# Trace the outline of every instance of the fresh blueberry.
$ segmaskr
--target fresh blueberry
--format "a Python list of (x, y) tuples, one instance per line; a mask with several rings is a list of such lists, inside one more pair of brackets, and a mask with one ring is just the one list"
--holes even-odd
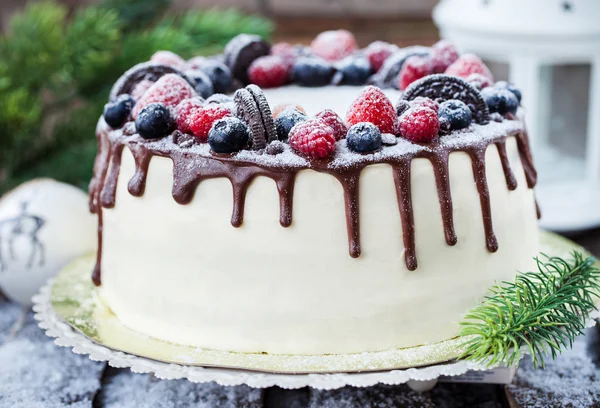
[(517, 98), (520, 104), (522, 97), (521, 91), (517, 88), (516, 89), (515, 85), (506, 81), (499, 81), (495, 83), (494, 87), (498, 88), (499, 89), (506, 89), (513, 93)]
[(175, 127), (175, 122), (168, 108), (164, 105), (160, 103), (151, 103), (145, 107), (139, 112), (135, 122), (137, 132), (143, 139), (150, 139), (161, 138), (169, 134)]
[(226, 65), (219, 61), (214, 59), (208, 59), (199, 64), (198, 68), (205, 73), (206, 73), (212, 82), (215, 93), (226, 93), (231, 90), (232, 80), (231, 70)]
[(302, 86), (324, 86), (329, 84), (335, 72), (335, 68), (326, 61), (315, 57), (302, 57), (304, 58), (299, 58), (293, 66), (291, 75), (292, 81)]
[(279, 114), (275, 120), (275, 125), (278, 138), (281, 141), (287, 141), (289, 134), (290, 130), (298, 123), (307, 120), (307, 116), (303, 113), (293, 107), (288, 107), (283, 111)]
[(120, 128), (126, 121), (132, 109), (135, 104), (135, 100), (128, 94), (121, 94), (113, 101), (106, 104), (104, 108), (103, 116), (107, 124), (113, 128)]
[(449, 100), (442, 103), (439, 108), (438, 115), (439, 117), (449, 121), (450, 125), (450, 130), (456, 130), (468, 127), (472, 121), (472, 113), (468, 106), (463, 102), (459, 100)]
[(352, 126), (347, 133), (346, 142), (349, 149), (358, 153), (367, 153), (375, 151), (381, 148), (382, 142), (382, 136), (380, 130), (374, 125), (367, 122), (362, 122)]
[(336, 85), (363, 85), (366, 83), (372, 72), (371, 66), (368, 60), (364, 57), (349, 56), (343, 59), (337, 66), (337, 70), (331, 82)]
[(186, 71), (186, 73), (190, 78), (194, 80), (195, 85), (194, 87), (196, 91), (202, 98), (206, 99), (214, 93), (214, 89), (213, 84), (211, 80), (207, 74), (204, 71), (197, 69), (194, 70)]
[(215, 121), (208, 134), (208, 142), (213, 152), (218, 153), (232, 153), (240, 151), (248, 145), (251, 135), (251, 131), (247, 124), (241, 120), (235, 117), (228, 117)]
[(486, 87), (480, 92), (487, 105), (491, 113), (496, 112), (500, 113), (502, 115), (509, 113), (516, 113), (519, 105), (519, 102), (516, 95), (506, 89), (499, 89), (495, 87)]

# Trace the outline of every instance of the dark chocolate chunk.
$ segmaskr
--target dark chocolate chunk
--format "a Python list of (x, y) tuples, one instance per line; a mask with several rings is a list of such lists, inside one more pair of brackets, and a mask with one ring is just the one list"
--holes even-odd
[(232, 39), (227, 45), (224, 52), (225, 59), (224, 62), (229, 67), (234, 78), (239, 79), (243, 84), (248, 84), (249, 80), (247, 72), (249, 66), (254, 60), (262, 56), (269, 54), (271, 46), (257, 35), (241, 34)]
[(482, 125), (488, 123), (490, 119), (490, 112), (480, 92), (467, 82), (461, 78), (442, 74), (436, 74), (424, 77), (416, 81), (409, 85), (402, 95), (402, 99), (409, 101), (419, 97), (426, 97), (441, 102), (454, 99), (464, 102), (472, 111), (475, 122)]

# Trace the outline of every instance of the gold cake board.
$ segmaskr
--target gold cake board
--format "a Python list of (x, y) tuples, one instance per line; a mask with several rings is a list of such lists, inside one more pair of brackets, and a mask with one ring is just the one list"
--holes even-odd
[[(193, 381), (216, 381), (222, 384), (234, 384), (245, 383), (252, 386), (278, 385), (290, 388), (306, 385), (314, 386), (315, 381), (322, 381), (323, 389), (346, 385), (370, 385), (378, 382), (397, 383), (413, 380), (427, 380), (443, 375), (457, 375), (472, 369), (486, 369), (476, 364), (465, 361), (455, 361), (462, 355), (465, 338), (458, 338), (422, 346), (384, 351), (333, 355), (284, 355), (260, 353), (240, 353), (197, 348), (165, 342), (136, 332), (123, 325), (119, 320), (99, 298), (97, 288), (91, 283), (90, 274), (94, 266), (95, 256), (89, 255), (80, 258), (67, 266), (34, 298), (36, 317), (49, 336), (56, 337), (56, 344), (72, 347), (75, 353), (89, 354), (91, 359), (109, 361), (113, 366), (130, 367), (137, 372), (153, 372), (162, 378), (187, 378)], [(569, 240), (553, 233), (541, 231), (541, 253), (564, 257), (574, 250), (586, 252), (583, 248)], [(369, 380), (352, 382), (350, 376), (339, 377), (350, 373), (362, 373)], [(307, 381), (289, 381), (290, 377), (304, 373)], [(396, 373), (391, 377), (384, 374)], [(323, 374), (321, 380), (316, 374)]]

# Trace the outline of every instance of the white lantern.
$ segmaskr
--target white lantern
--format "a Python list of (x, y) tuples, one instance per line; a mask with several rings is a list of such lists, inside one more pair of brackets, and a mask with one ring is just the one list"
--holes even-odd
[[(522, 90), (527, 124), (537, 166), (541, 177), (536, 191), (542, 212), (542, 227), (565, 232), (600, 225), (600, 0), (442, 0), (434, 10), (433, 17), (443, 37), (452, 41), (463, 51), (472, 52), (489, 61), (509, 64), (509, 80)], [(548, 67), (566, 64), (590, 64), (591, 68), (587, 131), (585, 143), (585, 155), (579, 159), (568, 156), (549, 143), (551, 96), (551, 71)], [(572, 135), (565, 134), (566, 139)]]

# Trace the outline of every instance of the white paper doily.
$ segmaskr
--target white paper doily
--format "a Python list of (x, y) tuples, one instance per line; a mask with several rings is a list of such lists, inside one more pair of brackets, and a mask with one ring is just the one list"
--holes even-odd
[(208, 368), (165, 363), (110, 349), (95, 343), (84, 335), (74, 330), (57, 316), (51, 305), (50, 297), (53, 280), (50, 280), (33, 299), (35, 317), (48, 336), (55, 338), (55, 345), (69, 347), (77, 354), (87, 354), (91, 360), (108, 362), (113, 367), (128, 368), (137, 373), (152, 373), (157, 377), (163, 379), (185, 379), (197, 383), (214, 381), (221, 385), (246, 385), (257, 388), (276, 386), (288, 389), (302, 388), (307, 386), (318, 389), (332, 389), (348, 386), (366, 387), (380, 383), (392, 385), (406, 383), (417, 390), (422, 385), (429, 389), (438, 377), (460, 375), (470, 370), (486, 370), (490, 368), (468, 361), (462, 361), (423, 367), (377, 372), (360, 373), (312, 374), (274, 374), (232, 369)]

